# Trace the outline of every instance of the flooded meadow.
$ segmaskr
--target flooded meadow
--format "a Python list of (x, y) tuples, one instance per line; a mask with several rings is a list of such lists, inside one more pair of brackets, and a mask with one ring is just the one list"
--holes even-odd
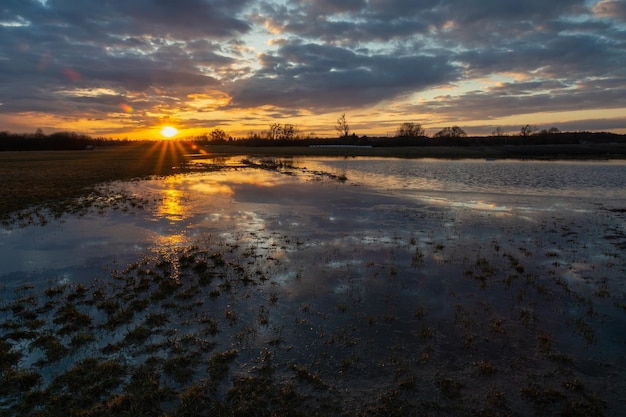
[(0, 367), (4, 381), (0, 390), (0, 415), (114, 415), (193, 415), (480, 416), (617, 415), (626, 411), (626, 235), (626, 161), (544, 161), (302, 157), (284, 158), (195, 158), (198, 172), (102, 185), (96, 203), (78, 213), (49, 218), (20, 216), (0, 229)]

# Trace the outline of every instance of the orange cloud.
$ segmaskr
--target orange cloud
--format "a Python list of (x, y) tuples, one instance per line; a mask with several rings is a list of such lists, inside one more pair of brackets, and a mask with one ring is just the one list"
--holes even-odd
[(122, 111), (126, 113), (130, 113), (134, 112), (134, 108), (126, 103), (120, 103), (120, 105), (119, 106)]
[(80, 73), (77, 71), (71, 68), (63, 68), (62, 72), (68, 80), (75, 82), (79, 81), (82, 77)]

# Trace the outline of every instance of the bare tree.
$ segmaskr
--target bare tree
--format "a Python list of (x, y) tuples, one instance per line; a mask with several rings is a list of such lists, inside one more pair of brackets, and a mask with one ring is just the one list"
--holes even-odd
[(464, 130), (457, 126), (453, 126), (451, 127), (446, 127), (440, 131), (434, 134), (435, 139), (436, 138), (456, 138), (465, 137), (468, 135), (467, 134)]
[(503, 128), (499, 127), (496, 127), (492, 132), (492, 136), (497, 137), (502, 137), (506, 136), (506, 134)]
[(562, 132), (558, 129), (559, 128), (553, 127), (549, 129), (543, 129), (538, 133), (541, 135), (557, 135)]
[(282, 128), (281, 132), (279, 137), (282, 139), (289, 140), (295, 139), (296, 135), (296, 129), (294, 125), (292, 124), (285, 124)]
[(400, 127), (397, 132), (397, 137), (425, 137), (425, 131), (421, 124), (417, 123), (409, 122), (404, 122)]
[(281, 135), (282, 129), (282, 128), (281, 124), (277, 123), (272, 123), (268, 132), (268, 139), (272, 140), (279, 139)]
[(526, 125), (521, 127), (520, 130), (520, 136), (524, 136), (524, 137), (532, 135), (538, 129), (534, 126), (532, 126), (528, 124)]
[(335, 127), (340, 137), (348, 137), (350, 132), (348, 123), (347, 122), (345, 114), (341, 114), (343, 115), (337, 119), (337, 124)]
[(226, 139), (226, 132), (219, 128), (216, 128), (211, 131), (210, 136), (212, 141), (225, 141)]

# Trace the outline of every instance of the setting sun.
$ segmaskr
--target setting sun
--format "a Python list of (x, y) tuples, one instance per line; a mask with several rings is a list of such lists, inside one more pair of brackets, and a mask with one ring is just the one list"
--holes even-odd
[(178, 130), (175, 128), (171, 126), (166, 126), (161, 129), (161, 135), (167, 138), (170, 138), (174, 136), (178, 133)]

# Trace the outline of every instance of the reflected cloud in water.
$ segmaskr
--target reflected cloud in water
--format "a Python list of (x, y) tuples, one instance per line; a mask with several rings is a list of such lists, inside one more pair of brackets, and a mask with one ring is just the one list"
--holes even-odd
[[(483, 236), (500, 231), (486, 222), (499, 216), (510, 217), (536, 224), (540, 213), (569, 212), (582, 216), (595, 208), (596, 201), (579, 196), (551, 198), (544, 196), (509, 194), (504, 190), (499, 194), (480, 194), (476, 190), (449, 192), (438, 190), (411, 189), (409, 172), (424, 171), (423, 166), (436, 172), (462, 172), (482, 166), (479, 162), (459, 162), (453, 170), (454, 162), (386, 161), (366, 160), (327, 160), (303, 163), (315, 169), (336, 165), (348, 175), (349, 182), (344, 184), (315, 177), (310, 169), (295, 175), (285, 175), (279, 172), (256, 169), (228, 168), (221, 171), (172, 176), (168, 178), (118, 184), (127, 192), (154, 202), (153, 211), (130, 213), (111, 211), (103, 217), (94, 214), (60, 223), (54, 221), (45, 226), (2, 231), (3, 264), (0, 273), (42, 271), (89, 264), (100, 258), (120, 257), (120, 253), (134, 254), (151, 247), (184, 245), (207, 234), (222, 236), (232, 242), (252, 242), (259, 234), (272, 232), (293, 236), (308, 245), (328, 245), (339, 234), (352, 235), (357, 230), (365, 243), (369, 238), (376, 246), (395, 239), (397, 234), (413, 227), (428, 229), (431, 239), (457, 239), (459, 235), (476, 233), (472, 230), (478, 226)], [(361, 173), (365, 186), (353, 180), (358, 164), (362, 163)], [(381, 164), (389, 168), (389, 178), (380, 181)], [(616, 165), (608, 163), (609, 172), (613, 172)], [(509, 170), (518, 164), (502, 164)], [(353, 245), (345, 240), (340, 245)], [(391, 185), (405, 184), (400, 188)]]

